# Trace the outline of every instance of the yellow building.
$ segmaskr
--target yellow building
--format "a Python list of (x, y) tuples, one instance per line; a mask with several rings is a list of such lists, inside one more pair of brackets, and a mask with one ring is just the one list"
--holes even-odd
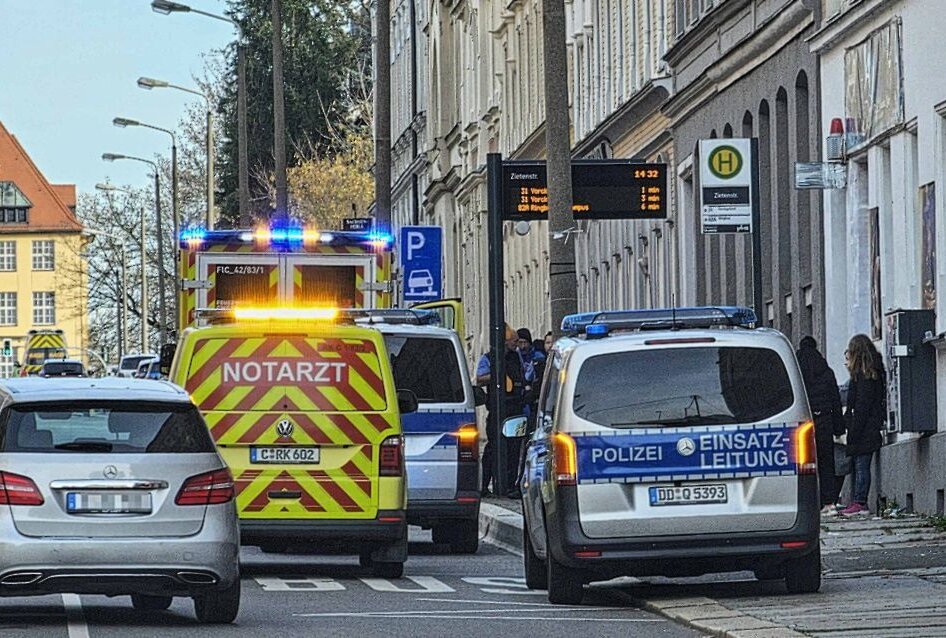
[(70, 357), (84, 359), (88, 341), (88, 293), (87, 269), (82, 254), (84, 243), (81, 224), (75, 214), (76, 191), (74, 185), (53, 185), (48, 182), (13, 135), (0, 122), (0, 340), (12, 342), (13, 356), (0, 356), (0, 376), (13, 376), (15, 362), (22, 360), (29, 330), (62, 330)]

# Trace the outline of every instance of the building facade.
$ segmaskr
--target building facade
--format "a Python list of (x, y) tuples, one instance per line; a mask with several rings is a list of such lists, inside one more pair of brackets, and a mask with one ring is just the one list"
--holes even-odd
[(14, 136), (0, 123), (0, 340), (10, 340), (14, 352), (9, 356), (0, 356), (0, 376), (12, 376), (15, 372), (15, 363), (22, 360), (29, 330), (62, 330), (71, 355), (84, 359), (88, 341), (88, 313), (87, 272), (82, 255), (83, 246), (82, 226), (75, 214), (76, 192), (74, 185), (54, 185), (49, 183)]
[[(941, 5), (920, 0), (824, 0), (824, 19), (809, 45), (820, 58), (821, 106), (819, 124), (825, 150), (846, 173), (841, 187), (823, 191), (824, 220), (828, 360), (842, 378), (847, 340), (856, 333), (868, 334), (886, 357), (889, 384), (896, 385), (898, 360), (884, 345), (890, 331), (886, 315), (893, 309), (928, 309), (936, 313), (930, 343), (917, 346), (918, 350), (931, 349), (936, 362), (936, 423), (918, 424), (929, 431), (924, 435), (900, 431), (895, 405), (908, 399), (887, 401), (894, 415), (876, 466), (872, 505), (882, 498), (921, 512), (943, 514), (946, 485), (946, 403), (946, 345), (941, 335), (946, 331), (946, 261), (940, 257), (946, 249), (943, 190), (946, 186), (946, 80), (939, 72), (937, 52), (946, 21)], [(843, 140), (843, 148), (830, 144), (832, 128)]]

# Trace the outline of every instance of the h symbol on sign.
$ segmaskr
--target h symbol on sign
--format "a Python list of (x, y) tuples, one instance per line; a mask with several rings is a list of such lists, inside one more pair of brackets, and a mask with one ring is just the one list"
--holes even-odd
[(718, 159), (719, 166), (718, 168), (720, 172), (729, 173), (735, 169), (735, 159), (733, 153), (727, 151), (719, 154)]

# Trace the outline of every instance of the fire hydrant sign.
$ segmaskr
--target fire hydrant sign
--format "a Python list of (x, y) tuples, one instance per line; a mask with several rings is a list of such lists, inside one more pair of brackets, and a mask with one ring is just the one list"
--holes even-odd
[(742, 233), (752, 233), (752, 200), (752, 171), (753, 159), (750, 139), (714, 139), (699, 141), (701, 211), (701, 225), (703, 234)]

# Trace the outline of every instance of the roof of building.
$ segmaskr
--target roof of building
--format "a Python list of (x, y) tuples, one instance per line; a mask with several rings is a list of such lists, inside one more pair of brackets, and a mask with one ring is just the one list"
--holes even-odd
[(51, 185), (16, 138), (0, 123), (0, 182), (13, 182), (32, 205), (29, 211), (27, 224), (0, 224), (0, 234), (44, 231), (81, 232), (82, 225), (71, 208), (75, 206), (75, 185)]

